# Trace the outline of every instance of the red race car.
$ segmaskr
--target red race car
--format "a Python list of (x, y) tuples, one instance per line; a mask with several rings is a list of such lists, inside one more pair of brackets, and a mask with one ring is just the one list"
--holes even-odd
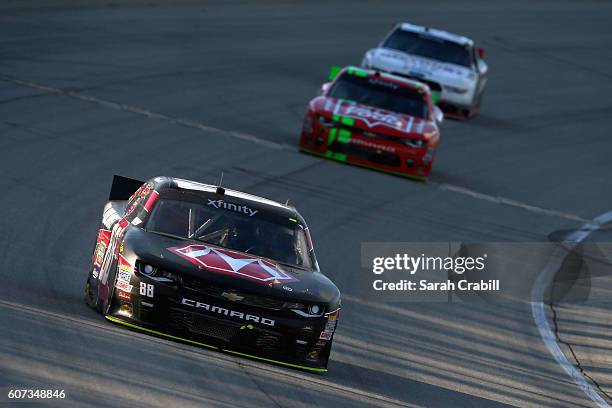
[(438, 124), (442, 121), (443, 114), (433, 102), (428, 86), (416, 81), (372, 70), (353, 67), (331, 69), (330, 81), (322, 85), (322, 94), (311, 101), (303, 125), (300, 141), (300, 151), (420, 180), (427, 180), (430, 174), (440, 136)]

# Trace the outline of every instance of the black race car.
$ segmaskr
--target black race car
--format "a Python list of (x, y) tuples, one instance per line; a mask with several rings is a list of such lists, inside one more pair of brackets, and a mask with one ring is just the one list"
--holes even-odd
[(319, 269), (306, 223), (295, 208), (256, 196), (215, 186), (167, 177), (157, 177), (145, 183), (115, 175), (109, 201), (104, 208), (85, 291), (85, 301), (109, 320), (142, 331), (235, 354), (317, 372), (326, 371), (340, 308), (340, 291)]

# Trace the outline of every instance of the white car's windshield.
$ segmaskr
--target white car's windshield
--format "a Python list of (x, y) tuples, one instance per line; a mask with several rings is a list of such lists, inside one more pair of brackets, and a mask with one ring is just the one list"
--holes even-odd
[(471, 67), (470, 49), (457, 43), (429, 35), (396, 29), (387, 39), (382, 47), (388, 48), (423, 57), (467, 67)]

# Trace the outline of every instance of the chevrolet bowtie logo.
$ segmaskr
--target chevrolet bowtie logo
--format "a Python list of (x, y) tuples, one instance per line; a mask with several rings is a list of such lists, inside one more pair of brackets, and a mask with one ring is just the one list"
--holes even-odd
[(221, 296), (230, 301), (234, 301), (233, 302), (242, 300), (244, 297), (237, 294), (233, 292), (223, 292), (221, 295)]

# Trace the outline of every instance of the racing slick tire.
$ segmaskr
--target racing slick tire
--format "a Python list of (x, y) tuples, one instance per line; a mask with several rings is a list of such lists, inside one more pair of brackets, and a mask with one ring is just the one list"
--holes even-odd
[(465, 111), (465, 117), (466, 119), (470, 119), (478, 115), (479, 114), (482, 100), (484, 91), (482, 91), (477, 95), (475, 96), (471, 106), (468, 110)]

